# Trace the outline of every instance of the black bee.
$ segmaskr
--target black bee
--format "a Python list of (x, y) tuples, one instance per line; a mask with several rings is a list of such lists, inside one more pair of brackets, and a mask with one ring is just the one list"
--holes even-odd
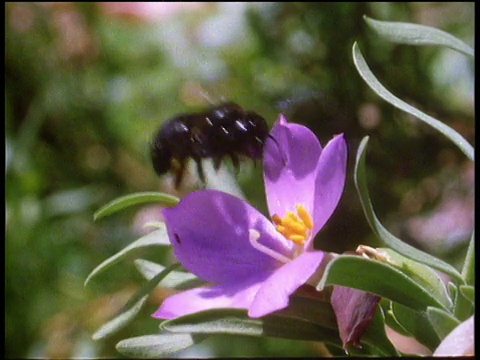
[(239, 163), (239, 156), (244, 156), (256, 161), (262, 157), (264, 143), (269, 133), (269, 129), (264, 118), (254, 112), (247, 111), (233, 102), (226, 102), (200, 113), (188, 114), (183, 114), (166, 121), (160, 128), (154, 137), (151, 147), (151, 157), (154, 169), (158, 175), (162, 175), (172, 170), (175, 176), (175, 186), (179, 188), (184, 172), (186, 163), (190, 157), (196, 162), (200, 180), (205, 184), (205, 177), (201, 160), (205, 158), (212, 158), (216, 171), (220, 166), (222, 159), (227, 156), (231, 158), (234, 166), (238, 169)]

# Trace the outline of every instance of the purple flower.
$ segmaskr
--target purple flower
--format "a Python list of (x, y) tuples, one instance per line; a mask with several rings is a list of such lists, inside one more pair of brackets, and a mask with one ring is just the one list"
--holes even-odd
[(353, 288), (335, 285), (331, 297), (331, 303), (334, 310), (337, 321), (339, 331), (339, 335), (342, 340), (344, 349), (351, 345), (362, 349), (360, 340), (370, 323), (374, 315), (377, 305), (380, 300), (379, 296)]
[(266, 217), (246, 202), (229, 194), (213, 190), (199, 190), (186, 195), (177, 206), (163, 210), (169, 236), (176, 256), (186, 269), (211, 284), (181, 292), (167, 298), (152, 316), (167, 319), (213, 308), (247, 308), (249, 317), (260, 317), (288, 306), (289, 296), (303, 284), (307, 283), (328, 255), (313, 249), (313, 239), (335, 210), (344, 188), (346, 174), (347, 148), (343, 135), (336, 135), (323, 149), (315, 135), (306, 126), (290, 123), (281, 115), (265, 144), (264, 153), (264, 177), (268, 207), (271, 218)]

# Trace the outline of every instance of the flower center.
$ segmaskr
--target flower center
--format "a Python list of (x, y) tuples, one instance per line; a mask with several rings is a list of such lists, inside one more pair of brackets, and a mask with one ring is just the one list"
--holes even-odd
[(286, 214), (282, 219), (277, 213), (272, 216), (273, 221), (276, 226), (276, 230), (293, 242), (298, 245), (303, 245), (308, 237), (310, 232), (313, 228), (313, 220), (310, 214), (306, 208), (300, 204), (296, 204), (296, 213), (288, 210)]

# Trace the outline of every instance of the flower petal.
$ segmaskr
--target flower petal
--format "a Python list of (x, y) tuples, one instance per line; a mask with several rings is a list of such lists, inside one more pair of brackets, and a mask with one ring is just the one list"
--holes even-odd
[(307, 252), (301, 255), (294, 260), (286, 264), (273, 273), (263, 284), (256, 295), (249, 309), (248, 315), (255, 318), (263, 316), (275, 311), (282, 309), (288, 306), (290, 295), (308, 280), (321, 264), (325, 254), (321, 251)]
[(360, 339), (368, 327), (375, 312), (380, 297), (376, 295), (356, 289), (342, 286), (334, 285), (331, 300), (337, 321), (340, 337), (342, 339), (344, 350), (351, 344), (356, 347), (361, 347)]
[(271, 215), (276, 214), (283, 216), (287, 210), (295, 211), (295, 204), (303, 204), (310, 213), (313, 209), (313, 191), (315, 179), (315, 171), (322, 149), (317, 137), (306, 127), (298, 124), (288, 123), (282, 114), (270, 133), (270, 137), (266, 140), (264, 150), (264, 178), (268, 207)]
[(218, 283), (231, 282), (231, 280), (239, 281), (258, 274), (269, 274), (282, 264), (278, 261), (251, 246), (249, 230), (254, 229), (260, 233), (263, 244), (286, 256), (290, 255), (291, 244), (276, 231), (272, 223), (254, 208), (243, 200), (229, 194), (214, 190), (199, 190), (186, 195), (177, 206), (163, 210), (169, 237), (174, 249), (175, 255), (185, 268), (206, 281)]
[(324, 226), (334, 211), (340, 199), (344, 188), (346, 177), (347, 153), (347, 146), (343, 134), (336, 136), (327, 143), (321, 154), (318, 164), (315, 182), (315, 190), (314, 209), (313, 216), (314, 224), (313, 235), (317, 234), (320, 229)]
[(247, 309), (251, 303), (262, 283), (263, 277), (256, 277), (243, 283), (212, 285), (214, 286), (206, 286), (187, 290), (171, 296), (165, 299), (159, 308), (152, 316), (156, 318), (168, 319), (210, 309), (219, 308), (236, 308)]
[(474, 317), (473, 315), (469, 318), (461, 323), (444, 338), (433, 354), (433, 356), (449, 357), (453, 357), (474, 356), (475, 353), (474, 348), (475, 339), (474, 338)]

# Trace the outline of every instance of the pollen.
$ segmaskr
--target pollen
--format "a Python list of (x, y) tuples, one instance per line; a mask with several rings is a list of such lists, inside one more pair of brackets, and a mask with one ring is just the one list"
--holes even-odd
[(296, 206), (296, 213), (291, 211), (287, 211), (286, 215), (282, 218), (277, 214), (272, 215), (272, 220), (276, 226), (276, 230), (293, 242), (298, 245), (303, 245), (308, 237), (310, 232), (313, 228), (313, 220), (309, 212), (303, 205), (300, 204)]

